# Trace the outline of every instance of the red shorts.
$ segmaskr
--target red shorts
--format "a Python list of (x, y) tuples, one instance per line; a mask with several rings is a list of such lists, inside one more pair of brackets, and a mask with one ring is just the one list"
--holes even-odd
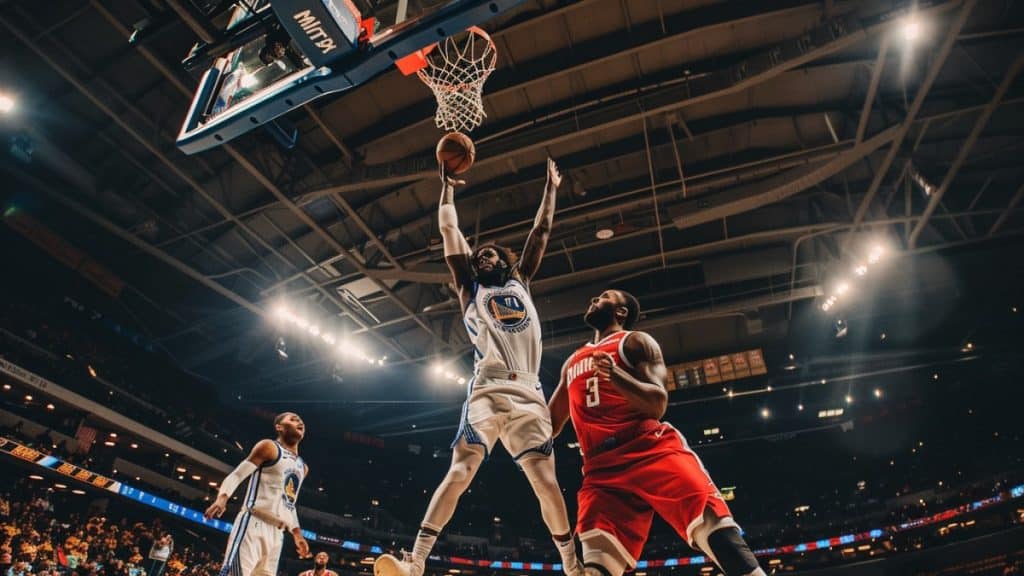
[(578, 514), (577, 531), (582, 541), (602, 531), (614, 537), (621, 545), (620, 553), (627, 552), (630, 558), (624, 558), (632, 567), (640, 556), (656, 511), (692, 546), (692, 530), (702, 521), (704, 509), (708, 507), (719, 517), (731, 516), (729, 509), (698, 457), (687, 445), (681, 434), (668, 423), (663, 424), (615, 448), (587, 459), (584, 464), (582, 486), (578, 493)]

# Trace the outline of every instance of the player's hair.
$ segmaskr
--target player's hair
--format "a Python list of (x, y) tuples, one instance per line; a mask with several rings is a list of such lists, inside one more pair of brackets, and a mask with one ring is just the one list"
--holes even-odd
[(291, 412), (283, 412), (279, 414), (274, 418), (274, 425), (276, 426), (280, 424), (284, 419), (286, 417), (290, 414), (294, 414)]
[(487, 248), (495, 249), (500, 259), (504, 261), (510, 270), (515, 265), (518, 260), (517, 256), (512, 250), (494, 243), (487, 243), (477, 247), (473, 252), (472, 257), (472, 261), (474, 265), (480, 252)]
[(623, 329), (630, 330), (636, 324), (640, 316), (640, 305), (636, 297), (630, 293), (623, 290), (616, 290), (622, 297), (624, 301), (624, 305), (628, 311), (627, 316), (623, 324)]

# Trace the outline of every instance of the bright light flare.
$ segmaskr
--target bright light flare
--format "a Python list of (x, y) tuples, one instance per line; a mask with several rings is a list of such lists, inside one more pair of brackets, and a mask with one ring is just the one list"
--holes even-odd
[(7, 114), (13, 112), (16, 106), (16, 102), (14, 98), (7, 94), (0, 93), (0, 113)]
[(912, 43), (916, 41), (921, 36), (921, 25), (919, 20), (913, 16), (909, 16), (904, 22), (902, 26), (902, 35), (907, 42)]

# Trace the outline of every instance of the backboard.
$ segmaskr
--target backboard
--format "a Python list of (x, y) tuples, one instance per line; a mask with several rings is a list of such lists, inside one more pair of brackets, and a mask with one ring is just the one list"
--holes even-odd
[(188, 155), (223, 144), (317, 98), (354, 88), (391, 69), (397, 61), (417, 50), (482, 23), (520, 4), (524, 0), (357, 0), (362, 10), (351, 0), (248, 0), (239, 3), (226, 22), (222, 22), (231, 50), (215, 52), (204, 61), (200, 44), (185, 60), (188, 69), (198, 62), (213, 62), (204, 70), (177, 141), (178, 147)]

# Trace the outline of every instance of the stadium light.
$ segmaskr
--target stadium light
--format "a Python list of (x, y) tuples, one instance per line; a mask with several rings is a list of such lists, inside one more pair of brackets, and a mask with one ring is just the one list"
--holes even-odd
[(847, 394), (844, 399), (847, 404), (852, 404), (854, 400), (854, 399), (851, 394)]
[(760, 414), (763, 419), (768, 419), (770, 416), (770, 410), (766, 407), (761, 409)]
[(13, 112), (16, 106), (16, 101), (13, 96), (5, 93), (0, 93), (0, 113), (7, 114)]
[(908, 43), (913, 43), (920, 37), (921, 31), (921, 25), (919, 20), (914, 16), (908, 16), (903, 23), (901, 31), (904, 38)]
[(873, 392), (874, 396), (877, 398), (881, 398), (882, 394), (882, 392), (880, 388), (875, 388)]
[(443, 373), (444, 372), (444, 368), (442, 364), (438, 362), (433, 365), (432, 370), (434, 374), (439, 375)]

